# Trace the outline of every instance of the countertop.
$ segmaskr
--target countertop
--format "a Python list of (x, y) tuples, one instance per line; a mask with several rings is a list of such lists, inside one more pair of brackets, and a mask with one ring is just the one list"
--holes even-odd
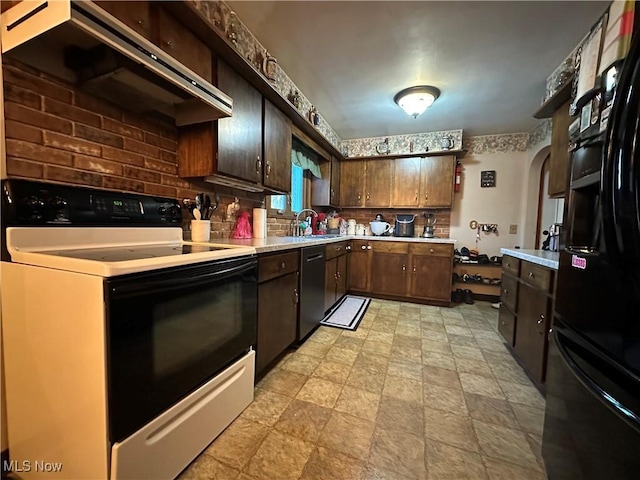
[(501, 252), (503, 255), (507, 255), (537, 264), (551, 269), (558, 270), (559, 262), (559, 252), (529, 249), (517, 249), (501, 248)]
[[(312, 236), (302, 237), (292, 237), (292, 236), (243, 239), (211, 239), (209, 243), (214, 244), (225, 244), (251, 246), (255, 248), (258, 254), (309, 246), (326, 244), (349, 240), (380, 241), (410, 242), (413, 243), (438, 243), (455, 244), (456, 240), (448, 238), (436, 238), (430, 239), (418, 237), (369, 236), (353, 235), (344, 235), (346, 236), (316, 237)], [(185, 232), (185, 240), (189, 241), (189, 233)]]

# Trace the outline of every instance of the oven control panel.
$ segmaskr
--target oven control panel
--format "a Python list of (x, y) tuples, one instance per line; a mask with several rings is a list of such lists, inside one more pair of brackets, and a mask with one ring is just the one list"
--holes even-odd
[(54, 184), (14, 179), (8, 179), (3, 184), (3, 196), (2, 207), (7, 225), (80, 225), (109, 226), (126, 225), (133, 226), (180, 226), (182, 221), (182, 212), (178, 200), (174, 199)]

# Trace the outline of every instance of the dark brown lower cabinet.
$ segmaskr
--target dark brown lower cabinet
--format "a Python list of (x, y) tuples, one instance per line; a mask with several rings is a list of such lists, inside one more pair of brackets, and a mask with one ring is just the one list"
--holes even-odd
[(347, 292), (349, 288), (348, 281), (348, 255), (344, 254), (337, 258), (337, 272), (336, 295), (336, 301), (340, 300)]
[(553, 270), (530, 262), (521, 260), (505, 255), (502, 263), (503, 267), (501, 301), (498, 322), (498, 329), (513, 353), (532, 379), (541, 387), (545, 383), (548, 346), (548, 333), (551, 323), (555, 282), (555, 274)]
[(371, 266), (371, 292), (381, 294), (402, 296), (406, 295), (407, 273), (407, 266), (408, 256), (405, 254), (379, 253), (374, 251)]
[(521, 284), (519, 289), (518, 318), (517, 328), (515, 334), (515, 341), (514, 350), (531, 375), (539, 382), (543, 383), (545, 378), (547, 351), (547, 333), (549, 325), (551, 302), (546, 292), (535, 289), (526, 284)]
[(295, 249), (281, 253), (269, 255), (259, 256), (258, 261), (258, 310), (256, 356), (256, 373), (259, 377), (262, 371), (296, 340), (298, 313), (298, 280), (299, 250)]
[(349, 247), (347, 242), (340, 242), (327, 245), (325, 252), (326, 256), (325, 271), (325, 298), (324, 307), (326, 312), (330, 308), (344, 296), (348, 289), (347, 252)]
[(349, 254), (349, 267), (348, 271), (349, 285), (350, 290), (361, 292), (370, 292), (370, 285), (369, 281), (370, 275), (371, 256), (370, 255), (371, 247), (370, 242), (366, 241), (355, 240), (351, 242), (351, 250)]
[(449, 305), (452, 281), (453, 255), (453, 245), (436, 243), (416, 243), (397, 241), (364, 241), (354, 240), (349, 255), (349, 291), (377, 294), (384, 298), (413, 299), (418, 302), (440, 305)]

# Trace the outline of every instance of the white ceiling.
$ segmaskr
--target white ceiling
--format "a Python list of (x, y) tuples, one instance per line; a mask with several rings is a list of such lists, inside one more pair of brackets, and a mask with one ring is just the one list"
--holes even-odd
[[(584, 1), (509, 1), (495, 2), (473, 1), (424, 1), (412, 2), (390, 1), (231, 1), (227, 2), (254, 35), (277, 60), (279, 64), (342, 139), (436, 131), (463, 128), (466, 136), (530, 131), (539, 122), (531, 116), (540, 106), (546, 79), (582, 39), (607, 8), (610, 2)], [(416, 119), (407, 116), (393, 101), (394, 95), (403, 88), (419, 84), (434, 85), (442, 91), (441, 96), (428, 111)]]

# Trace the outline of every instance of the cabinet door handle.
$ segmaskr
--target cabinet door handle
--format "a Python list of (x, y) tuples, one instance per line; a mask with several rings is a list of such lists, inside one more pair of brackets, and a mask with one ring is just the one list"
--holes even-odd
[(511, 267), (510, 263), (506, 263), (506, 267), (509, 269)]
[(543, 324), (545, 320), (545, 315), (543, 314), (541, 314), (539, 320), (535, 323), (537, 323), (538, 327), (542, 325), (543, 326), (543, 330), (541, 332), (539, 328), (538, 329), (538, 333), (541, 335), (545, 334), (544, 333), (544, 326)]
[(140, 19), (138, 19), (136, 23), (140, 26), (143, 26), (144, 25), (144, 21)]
[(361, 248), (362, 250), (366, 250), (368, 248), (364, 245), (362, 245)]
[(358, 192), (357, 199), (358, 202), (362, 201), (361, 200), (361, 194), (362, 193)]
[(335, 246), (335, 251), (339, 251), (343, 248), (340, 246), (336, 247)]
[(372, 248), (372, 246), (371, 245), (367, 245), (367, 250), (371, 250)]
[(432, 248), (430, 248), (430, 253), (434, 254), (432, 253), (434, 253), (434, 249)]
[(506, 287), (503, 291), (505, 294), (506, 295), (508, 295), (509, 291)]
[(419, 198), (419, 193), (420, 192), (416, 191), (415, 196), (415, 201), (418, 202)]
[(165, 45), (170, 48), (173, 46), (173, 42), (171, 40), (167, 40), (166, 42), (165, 40)]
[(341, 276), (340, 272), (337, 272), (336, 276), (337, 274), (337, 279), (340, 279), (341, 277)]
[(533, 279), (534, 277), (535, 279), (535, 276), (533, 272), (529, 272), (528, 276)]
[(413, 265), (413, 275), (416, 275), (417, 272), (416, 267), (417, 266)]
[(282, 262), (281, 264), (281, 268), (284, 269), (285, 269), (286, 265), (285, 262)]
[(368, 203), (370, 200), (370, 194), (368, 191), (366, 197), (366, 202)]
[(428, 199), (428, 192), (425, 192), (425, 201), (429, 200)]
[(403, 263), (402, 268), (403, 274), (407, 273), (406, 272), (406, 267)]
[(298, 304), (299, 300), (299, 295), (297, 289), (297, 288), (293, 290), (293, 302), (294, 304)]
[(335, 189), (331, 188), (330, 193), (330, 198), (333, 199), (335, 194), (334, 190)]
[(338, 274), (337, 273), (338, 272), (334, 273), (334, 280), (337, 280), (338, 278)]
[(269, 161), (267, 161), (266, 164), (266, 174), (267, 176), (270, 175), (271, 171), (271, 165)]
[(262, 163), (259, 155), (258, 154), (256, 161), (256, 173), (259, 175), (261, 171), (262, 165)]
[(348, 251), (350, 251), (352, 249), (351, 245), (347, 245), (345, 249)]

